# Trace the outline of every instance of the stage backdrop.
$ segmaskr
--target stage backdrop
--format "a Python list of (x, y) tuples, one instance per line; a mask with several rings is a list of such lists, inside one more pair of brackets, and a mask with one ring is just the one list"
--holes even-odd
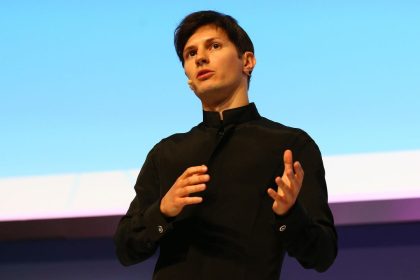
[(161, 139), (176, 132), (185, 132), (202, 120), (200, 103), (187, 86), (187, 80), (173, 47), (173, 31), (181, 19), (189, 12), (205, 9), (213, 9), (235, 16), (254, 41), (257, 63), (250, 86), (250, 100), (256, 103), (262, 115), (286, 125), (303, 128), (316, 140), (324, 156), (331, 203), (337, 203), (420, 198), (420, 102), (420, 5), (418, 1), (321, 1), (265, 1), (234, 1), (208, 4), (201, 1), (0, 1), (0, 221), (123, 214), (134, 194), (132, 187), (148, 151)]

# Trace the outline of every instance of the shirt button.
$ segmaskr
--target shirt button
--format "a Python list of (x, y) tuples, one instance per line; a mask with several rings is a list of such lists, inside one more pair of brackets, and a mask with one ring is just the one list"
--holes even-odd
[(164, 230), (163, 227), (159, 225), (158, 227), (157, 225), (157, 228), (159, 233), (163, 233)]
[(286, 230), (286, 225), (283, 225), (279, 227), (279, 231), (282, 232)]

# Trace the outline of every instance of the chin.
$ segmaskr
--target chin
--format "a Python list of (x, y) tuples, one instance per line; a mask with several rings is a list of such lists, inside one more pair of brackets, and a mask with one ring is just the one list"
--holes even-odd
[(195, 93), (200, 96), (213, 95), (223, 92), (226, 87), (221, 86), (212, 84), (212, 85), (203, 86), (196, 88), (196, 89)]
[(211, 88), (212, 89), (207, 88), (205, 89), (197, 89), (195, 92), (196, 96), (202, 100), (205, 99), (205, 100), (209, 99), (213, 99), (215, 96), (219, 95), (220, 91), (221, 90), (217, 89)]

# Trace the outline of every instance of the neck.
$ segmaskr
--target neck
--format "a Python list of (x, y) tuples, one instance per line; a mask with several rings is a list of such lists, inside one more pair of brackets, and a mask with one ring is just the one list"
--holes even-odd
[(226, 95), (229, 97), (218, 100), (205, 100), (201, 99), (202, 103), (203, 110), (208, 111), (218, 112), (219, 113), (222, 120), (223, 120), (223, 111), (240, 107), (245, 106), (249, 104), (248, 94), (247, 90), (241, 90), (232, 94)]

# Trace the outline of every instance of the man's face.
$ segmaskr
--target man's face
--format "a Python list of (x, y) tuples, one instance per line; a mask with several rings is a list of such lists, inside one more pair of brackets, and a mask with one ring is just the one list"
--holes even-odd
[(183, 52), (185, 73), (189, 79), (189, 84), (196, 94), (204, 103), (211, 104), (219, 103), (230, 97), (240, 88), (247, 88), (247, 77), (244, 71), (244, 59), (238, 56), (237, 50), (235, 46), (229, 39), (224, 30), (213, 25), (206, 25), (201, 27), (190, 37), (185, 46)]

